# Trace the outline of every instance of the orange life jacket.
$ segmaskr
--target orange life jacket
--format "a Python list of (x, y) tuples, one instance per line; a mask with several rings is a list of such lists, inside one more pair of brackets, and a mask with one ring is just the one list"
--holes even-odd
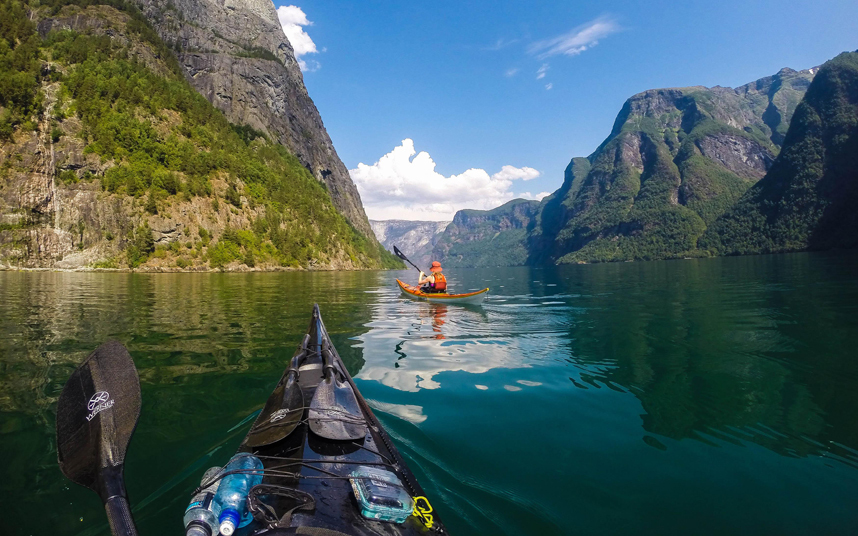
[(435, 282), (432, 286), (436, 291), (446, 291), (447, 287), (447, 282), (445, 276), (440, 272), (433, 273)]

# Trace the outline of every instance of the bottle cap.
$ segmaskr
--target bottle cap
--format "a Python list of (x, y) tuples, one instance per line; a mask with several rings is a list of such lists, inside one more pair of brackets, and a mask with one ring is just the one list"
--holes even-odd
[(234, 533), (235, 529), (234, 523), (230, 520), (226, 520), (221, 523), (219, 529), (220, 533), (225, 536), (230, 536)]
[(210, 527), (204, 523), (197, 520), (195, 520), (190, 522), (186, 528), (186, 536), (212, 536), (212, 532)]
[(219, 532), (225, 536), (231, 536), (234, 532), (239, 521), (238, 513), (234, 510), (230, 509), (224, 509), (219, 518), (220, 523)]

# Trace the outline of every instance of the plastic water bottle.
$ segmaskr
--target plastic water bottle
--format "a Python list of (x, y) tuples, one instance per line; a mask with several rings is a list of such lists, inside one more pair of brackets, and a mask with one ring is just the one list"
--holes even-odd
[[(216, 536), (218, 532), (218, 518), (220, 511), (214, 500), (218, 488), (221, 481), (218, 479), (193, 496), (190, 503), (185, 512), (183, 521), (186, 529), (186, 536)], [(205, 485), (216, 477), (223, 469), (219, 467), (212, 467), (205, 472), (200, 485)]]
[(252, 487), (261, 483), (263, 476), (262, 472), (264, 467), (261, 461), (256, 457), (248, 453), (237, 453), (224, 468), (224, 473), (238, 470), (248, 472), (228, 475), (223, 478), (215, 496), (215, 501), (220, 509), (219, 522), (219, 532), (225, 536), (231, 536), (236, 529), (243, 527), (250, 523), (253, 519), (248, 509), (247, 502), (249, 492)]

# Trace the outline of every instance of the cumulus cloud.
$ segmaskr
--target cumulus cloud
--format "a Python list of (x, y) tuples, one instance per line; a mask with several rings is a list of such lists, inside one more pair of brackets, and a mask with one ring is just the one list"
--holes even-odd
[(304, 26), (312, 26), (313, 23), (309, 20), (301, 8), (293, 5), (282, 6), (277, 9), (278, 18), (285, 34), (294, 51), (295, 56), (302, 71), (309, 72), (317, 70), (320, 66), (318, 61), (302, 59), (302, 56), (318, 53), (316, 45), (304, 29)]
[(597, 45), (600, 40), (620, 30), (619, 26), (615, 20), (607, 16), (603, 16), (579, 26), (566, 33), (556, 37), (536, 42), (530, 45), (528, 51), (541, 60), (558, 55), (575, 56)]
[(516, 194), (512, 191), (514, 181), (527, 181), (540, 177), (540, 172), (533, 168), (505, 165), (498, 172), (491, 175), (483, 169), (471, 168), (458, 175), (445, 176), (435, 171), (436, 163), (426, 151), (417, 152), (412, 139), (404, 139), (402, 143), (372, 165), (362, 164), (348, 171), (358, 188), (368, 216), (378, 220), (392, 219), (444, 221), (452, 219), (456, 211), (467, 208), (489, 210), (517, 197), (537, 199), (548, 193), (532, 195), (528, 192)]

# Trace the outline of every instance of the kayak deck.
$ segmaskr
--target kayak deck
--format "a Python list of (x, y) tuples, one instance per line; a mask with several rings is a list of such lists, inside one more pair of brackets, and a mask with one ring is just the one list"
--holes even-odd
[(421, 291), (418, 287), (405, 283), (397, 278), (396, 281), (402, 292), (406, 296), (417, 299), (422, 299), (435, 302), (444, 303), (453, 303), (480, 304), (487, 295), (489, 288), (469, 293), (461, 294), (433, 293), (426, 293)]
[[(365, 535), (446, 534), (446, 530), (434, 512), (422, 518), (412, 514), (404, 523), (398, 524), (369, 520), (360, 514), (348, 475), (360, 465), (376, 467), (395, 473), (411, 497), (425, 497), (425, 493), (362, 396), (358, 391), (336, 350), (330, 345), (334, 366), (352, 387), (367, 426), (365, 438), (355, 441), (340, 441), (324, 439), (311, 431), (308, 422), (310, 401), (323, 378), (323, 368), (320, 348), (329, 338), (316, 305), (309, 330), (310, 341), (307, 354), (299, 368), (298, 384), (304, 395), (303, 416), (296, 429), (283, 439), (270, 445), (258, 447), (247, 447), (247, 438), (238, 451), (251, 452), (261, 459), (265, 468), (264, 485), (284, 486), (312, 496), (315, 507), (295, 510), (286, 528), (269, 529), (257, 520), (235, 532), (236, 536), (294, 534), (298, 533), (334, 535), (341, 534), (361, 536)], [(281, 516), (301, 501), (292, 498), (269, 495), (265, 502)], [(421, 520), (428, 517), (432, 523)]]

